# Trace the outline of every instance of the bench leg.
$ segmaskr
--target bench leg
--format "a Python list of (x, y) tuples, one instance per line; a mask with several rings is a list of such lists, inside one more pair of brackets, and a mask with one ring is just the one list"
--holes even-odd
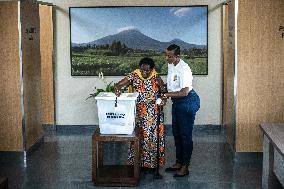
[(274, 165), (274, 148), (272, 144), (266, 136), (267, 135), (264, 135), (263, 146), (263, 162), (262, 181), (262, 188), (265, 189), (282, 189), (282, 187), (275, 174), (274, 173), (273, 169)]

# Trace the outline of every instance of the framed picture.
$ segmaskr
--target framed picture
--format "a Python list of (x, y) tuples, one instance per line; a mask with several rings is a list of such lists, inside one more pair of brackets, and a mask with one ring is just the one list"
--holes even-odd
[(208, 75), (208, 6), (172, 6), (163, 7), (159, 6), (149, 7), (71, 7), (69, 10), (71, 37), (70, 41), (71, 71), (71, 76), (96, 76), (102, 71), (104, 75), (113, 76), (123, 76), (137, 68), (141, 58), (146, 57), (150, 57), (154, 59), (156, 66), (156, 70), (162, 75), (167, 74), (167, 63), (165, 59), (165, 49), (171, 44), (175, 44), (181, 46), (181, 58), (188, 63), (191, 68), (194, 75)]

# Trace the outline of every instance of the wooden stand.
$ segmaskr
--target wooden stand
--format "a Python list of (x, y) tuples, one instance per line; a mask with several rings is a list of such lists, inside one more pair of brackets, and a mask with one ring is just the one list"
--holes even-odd
[[(92, 148), (93, 152), (92, 157), (92, 179), (95, 185), (102, 186), (137, 186), (139, 181), (140, 171), (140, 150), (139, 139), (135, 132), (131, 135), (103, 135), (99, 133), (99, 129), (97, 129), (92, 137)], [(131, 141), (134, 145), (134, 165), (103, 165), (103, 156), (104, 148), (103, 142), (125, 142), (130, 143)]]

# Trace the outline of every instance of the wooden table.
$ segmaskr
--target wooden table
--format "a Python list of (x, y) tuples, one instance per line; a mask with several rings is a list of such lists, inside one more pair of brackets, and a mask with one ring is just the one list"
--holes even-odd
[[(95, 131), (92, 137), (92, 179), (95, 185), (102, 186), (137, 186), (139, 182), (140, 170), (140, 150), (139, 139), (135, 132), (131, 135), (104, 135), (100, 134), (99, 129)], [(103, 162), (103, 142), (125, 142), (130, 143), (131, 141), (134, 145), (134, 165), (104, 165)]]
[(6, 178), (0, 177), (0, 189), (8, 189), (8, 179)]
[(263, 166), (262, 181), (262, 185), (263, 189), (282, 189), (284, 185), (284, 123), (262, 123), (264, 124), (260, 124), (260, 128), (262, 129), (264, 134), (263, 145)]

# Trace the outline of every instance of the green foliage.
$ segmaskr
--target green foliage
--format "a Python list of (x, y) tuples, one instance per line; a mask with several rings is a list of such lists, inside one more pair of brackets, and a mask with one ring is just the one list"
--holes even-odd
[(113, 92), (114, 94), (114, 88), (115, 82), (114, 84), (112, 80), (111, 82), (107, 84), (105, 88), (98, 88), (100, 89), (94, 88), (97, 90), (93, 93), (89, 94), (89, 95), (86, 99), (87, 101), (87, 99), (96, 97), (100, 92)]
[(109, 82), (111, 83), (107, 84), (105, 91), (106, 92), (114, 92), (114, 88), (115, 82), (113, 85), (112, 83), (114, 82)]

